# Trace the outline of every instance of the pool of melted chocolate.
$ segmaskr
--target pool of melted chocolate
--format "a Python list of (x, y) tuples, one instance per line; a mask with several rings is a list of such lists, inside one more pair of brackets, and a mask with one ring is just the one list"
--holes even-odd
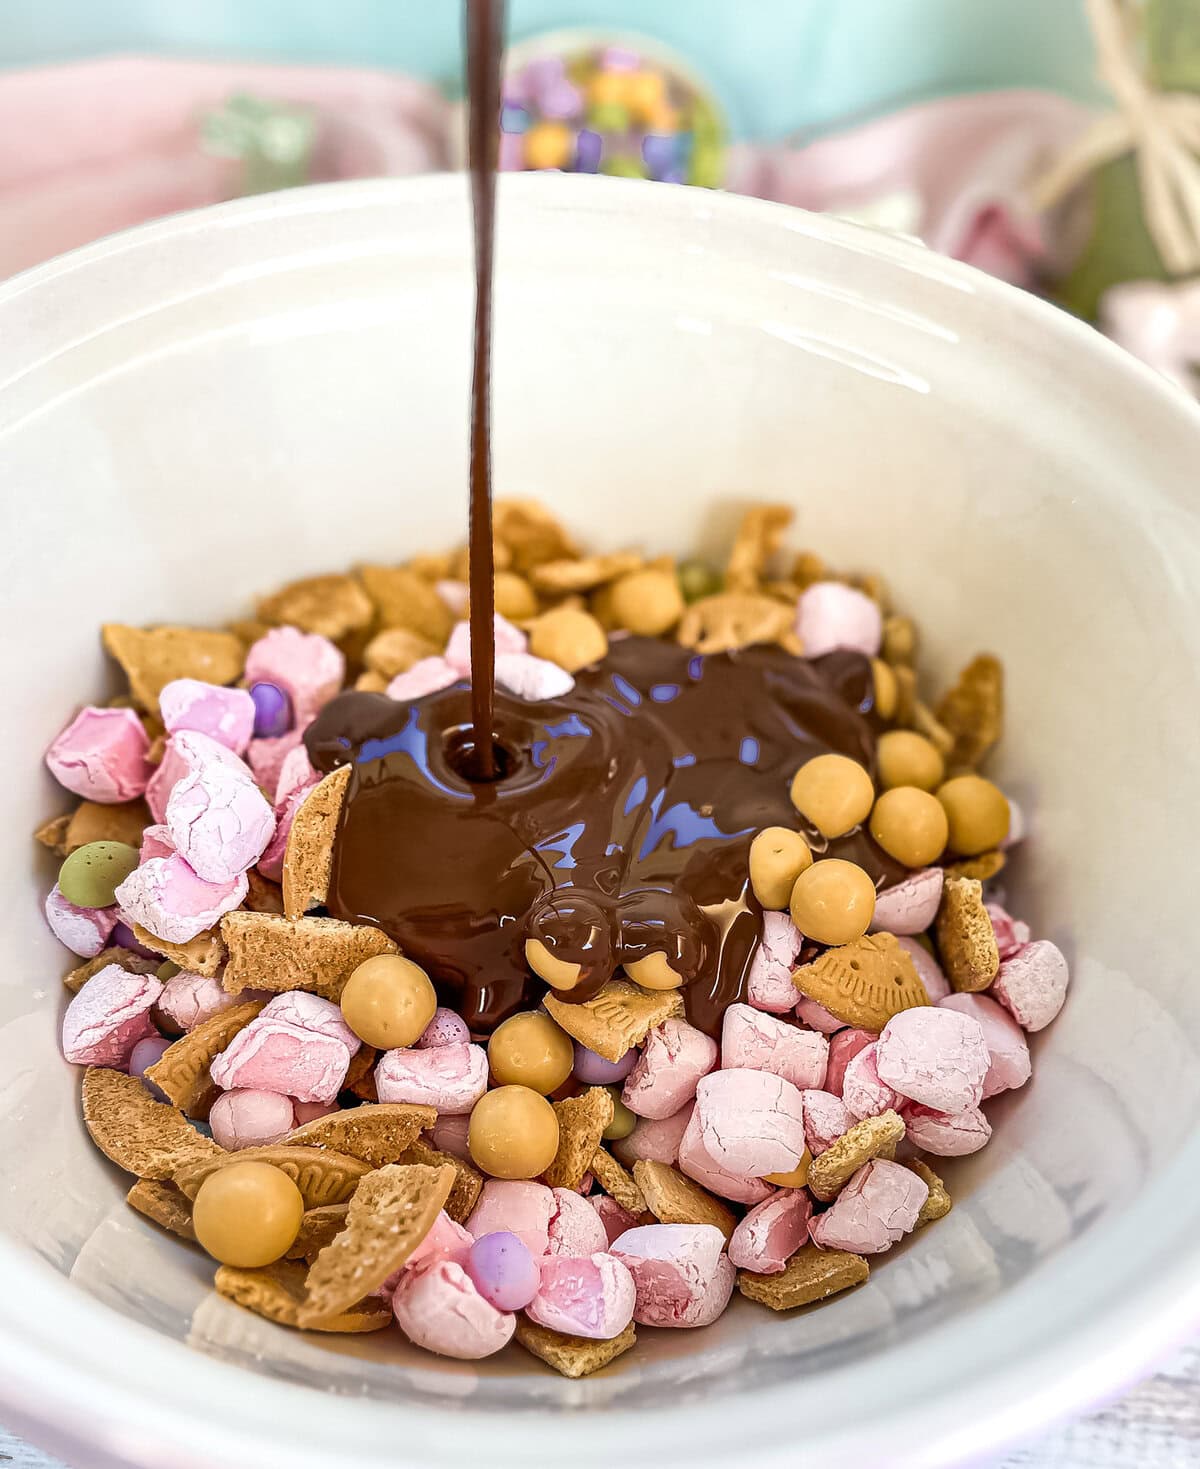
[[(378, 693), (349, 692), (328, 704), (304, 735), (310, 757), (319, 771), (354, 765), (335, 838), (327, 908), (334, 917), (381, 927), (428, 972), (477, 1035), (487, 1034), (506, 1016), (537, 1003), (546, 989), (525, 962), (525, 940), (539, 938), (557, 957), (583, 965), (580, 983), (559, 998), (584, 1001), (621, 965), (659, 950), (686, 980), (682, 995), (690, 1021), (713, 1034), (727, 1005), (741, 998), (762, 923), (746, 877), (750, 841), (763, 826), (799, 824), (788, 792), (796, 768), (816, 754), (835, 751), (874, 769), (873, 679), (868, 658), (845, 652), (810, 661), (766, 645), (705, 657), (658, 638), (615, 638), (604, 661), (577, 674), (573, 692), (549, 702), (531, 702), (496, 691), (494, 728), (501, 753), (499, 778), (483, 783), (463, 775), (462, 749), (471, 737), (471, 689), (466, 682), (405, 704)], [(808, 830), (815, 851), (857, 861), (883, 889), (905, 874), (861, 829), (831, 842)]]

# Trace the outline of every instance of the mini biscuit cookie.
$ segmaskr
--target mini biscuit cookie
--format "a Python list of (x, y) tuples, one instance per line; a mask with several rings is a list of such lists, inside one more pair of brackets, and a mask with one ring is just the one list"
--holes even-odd
[(919, 1160), (908, 1160), (904, 1165), (924, 1182), (928, 1189), (928, 1195), (919, 1212), (916, 1223), (918, 1227), (940, 1219), (950, 1212), (953, 1206), (951, 1197), (942, 1179), (925, 1163)]
[(257, 1001), (220, 1011), (172, 1043), (157, 1062), (147, 1069), (145, 1074), (167, 1097), (172, 1104), (185, 1112), (192, 1112), (212, 1087), (210, 1067), (214, 1058), (263, 1010), (265, 1002)]
[(946, 693), (936, 708), (936, 717), (954, 739), (948, 758), (949, 766), (975, 768), (1000, 737), (1003, 730), (1003, 667), (999, 659), (990, 654), (979, 654), (962, 670), (955, 685)]
[(431, 583), (410, 568), (368, 565), (358, 568), (367, 597), (373, 603), (379, 627), (386, 629), (404, 629), (435, 645), (434, 651), (439, 653), (444, 646), (453, 624), (454, 617)]
[(170, 1182), (145, 1179), (139, 1179), (128, 1192), (126, 1200), (129, 1205), (166, 1231), (188, 1240), (195, 1241), (190, 1201)]
[(525, 1349), (565, 1377), (575, 1379), (590, 1375), (605, 1367), (636, 1344), (635, 1324), (631, 1322), (618, 1335), (607, 1340), (598, 1340), (565, 1334), (534, 1323), (522, 1314), (516, 1319), (515, 1340)]
[(422, 1132), (432, 1128), (438, 1117), (434, 1107), (403, 1103), (375, 1103), (333, 1113), (305, 1124), (291, 1132), (286, 1139), (289, 1144), (325, 1147), (358, 1158), (377, 1169), (397, 1162), (412, 1146)]
[(856, 1171), (864, 1164), (880, 1157), (890, 1157), (905, 1132), (904, 1120), (894, 1111), (888, 1110), (876, 1116), (865, 1118), (850, 1128), (827, 1149), (813, 1159), (809, 1169), (808, 1186), (814, 1197), (824, 1203), (833, 1200)]
[(234, 1153), (223, 1153), (213, 1145), (217, 1155), (186, 1163), (173, 1174), (174, 1183), (193, 1201), (202, 1183), (212, 1172), (231, 1163), (253, 1161), (267, 1163), (277, 1167), (295, 1182), (304, 1200), (306, 1209), (346, 1202), (354, 1192), (360, 1180), (371, 1171), (363, 1161), (329, 1150), (283, 1144), (246, 1148)]
[(743, 1295), (776, 1311), (782, 1311), (822, 1301), (835, 1294), (864, 1282), (870, 1274), (868, 1262), (857, 1254), (835, 1250), (821, 1250), (811, 1243), (801, 1247), (787, 1262), (782, 1272), (766, 1275), (743, 1270), (738, 1272), (737, 1285)]
[(729, 1240), (738, 1222), (727, 1206), (674, 1167), (654, 1160), (640, 1159), (633, 1164), (633, 1179), (644, 1198), (646, 1207), (663, 1224), (703, 1224), (716, 1226)]
[(484, 1177), (471, 1163), (434, 1148), (422, 1138), (418, 1138), (399, 1161), (404, 1164), (419, 1164), (435, 1168), (446, 1166), (453, 1167), (455, 1178), (444, 1206), (446, 1212), (455, 1223), (463, 1224), (469, 1218), (477, 1203), (484, 1185)]
[(545, 562), (532, 569), (529, 578), (535, 590), (543, 595), (554, 596), (592, 591), (642, 567), (645, 561), (640, 554), (632, 552), (617, 552), (581, 558), (563, 559)]
[(878, 1033), (895, 1013), (930, 1002), (910, 957), (891, 933), (870, 934), (845, 946), (829, 949), (812, 962), (792, 970), (792, 981), (800, 992), (849, 1025)]
[(115, 964), (131, 973), (142, 975), (154, 974), (160, 966), (160, 961), (146, 958), (120, 946), (110, 946), (64, 975), (63, 980), (64, 987), (74, 995), (88, 980), (108, 965)]
[(629, 1049), (642, 1041), (650, 1030), (668, 1018), (682, 1016), (683, 1004), (677, 990), (647, 991), (629, 981), (611, 980), (591, 999), (581, 1004), (567, 1003), (550, 994), (545, 997), (544, 1005), (550, 1015), (574, 1040), (612, 1062), (619, 1061)]
[(115, 841), (138, 847), (145, 827), (150, 824), (150, 814), (145, 802), (141, 798), (128, 802), (107, 804), (84, 800), (69, 816), (63, 839), (67, 854), (95, 841)]
[(752, 506), (743, 513), (726, 566), (724, 585), (729, 592), (754, 592), (759, 591), (763, 575), (771, 559), (779, 549), (785, 532), (795, 516), (790, 506), (766, 503)]
[(344, 1311), (381, 1286), (387, 1277), (402, 1266), (433, 1225), (455, 1182), (454, 1168), (392, 1164), (377, 1169), (362, 1180), (349, 1203), (346, 1225), (313, 1261), (306, 1282), (306, 1302), (298, 1316), (302, 1327)]
[(134, 935), (138, 942), (148, 949), (174, 962), (187, 972), (207, 977), (216, 975), (226, 957), (226, 947), (219, 931), (215, 929), (207, 930), (185, 943), (174, 943), (158, 938), (136, 922), (133, 926)]
[(291, 919), (277, 915), (237, 911), (225, 914), (220, 929), (230, 957), (221, 980), (225, 989), (233, 994), (250, 987), (281, 993), (293, 990), (305, 990), (336, 1003), (351, 972), (367, 958), (397, 952), (397, 945), (379, 929), (328, 918), (307, 917)]
[(944, 875), (963, 877), (985, 882), (989, 881), (1001, 872), (1006, 865), (1007, 858), (1004, 852), (998, 849), (947, 865)]
[(647, 1202), (633, 1176), (603, 1148), (598, 1147), (590, 1160), (589, 1169), (603, 1190), (636, 1217), (647, 1212)]
[(308, 909), (322, 905), (327, 895), (332, 866), (333, 841), (351, 771), (351, 765), (344, 765), (326, 775), (307, 795), (296, 812), (288, 838), (283, 861), (283, 910), (288, 918), (300, 918)]
[(959, 992), (974, 993), (986, 989), (996, 977), (1000, 966), (999, 951), (992, 923), (983, 901), (981, 882), (977, 879), (947, 875), (935, 927), (937, 942), (942, 965), (955, 990)]
[(345, 1225), (349, 1209), (349, 1203), (321, 1206), (305, 1211), (296, 1239), (286, 1253), (287, 1259), (311, 1259), (332, 1242)]
[[(297, 1327), (301, 1325), (300, 1316), (307, 1299), (305, 1291), (306, 1267), (296, 1262), (284, 1260), (260, 1269), (245, 1270), (222, 1265), (216, 1273), (214, 1284), (218, 1294), (268, 1320), (284, 1326)], [(319, 1320), (305, 1319), (304, 1329), (334, 1333), (362, 1333), (381, 1329), (390, 1324), (392, 1317), (390, 1303), (379, 1298), (358, 1302), (349, 1309)]]
[(144, 1179), (169, 1180), (183, 1167), (209, 1164), (215, 1166), (229, 1157), (216, 1144), (197, 1131), (177, 1109), (154, 1099), (139, 1078), (107, 1068), (91, 1067), (85, 1073), (82, 1086), (82, 1112), (87, 1129), (99, 1149), (119, 1167)]
[(143, 709), (157, 712), (159, 695), (165, 685), (179, 678), (190, 678), (219, 685), (231, 684), (240, 676), (244, 665), (244, 648), (239, 638), (228, 632), (165, 625), (149, 628), (139, 628), (118, 624), (104, 624), (101, 630), (104, 648), (121, 666), (127, 676), (134, 701)]
[(368, 626), (372, 620), (374, 611), (371, 600), (361, 584), (352, 575), (328, 574), (293, 581), (258, 603), (257, 610), (260, 619), (270, 624), (295, 627), (304, 632), (322, 635), (334, 642)]
[(559, 1145), (555, 1158), (543, 1176), (547, 1186), (578, 1189), (601, 1142), (603, 1133), (613, 1121), (614, 1107), (612, 1095), (605, 1087), (590, 1088), (579, 1096), (552, 1103), (559, 1125)]

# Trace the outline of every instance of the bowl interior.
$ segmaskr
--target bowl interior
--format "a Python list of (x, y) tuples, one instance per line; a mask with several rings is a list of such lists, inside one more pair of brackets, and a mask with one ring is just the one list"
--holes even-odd
[[(123, 1205), (127, 1181), (92, 1149), (78, 1120), (78, 1078), (56, 1052), (65, 957), (38, 912), (53, 864), (31, 863), (27, 831), (65, 804), (40, 765), (43, 748), (79, 702), (114, 690), (95, 632), (101, 620), (222, 622), (289, 577), (458, 543), (465, 529), (469, 282), (465, 186), (453, 179), (308, 190), (167, 221), (96, 246), (0, 287), (0, 481), (9, 511), (0, 653), (10, 705), (2, 899), (11, 959), (0, 975), (0, 1143), (9, 1166), (0, 1199), (0, 1248), (23, 1294), (0, 1311), (0, 1362), (20, 1338), (41, 1408), (8, 1387), (10, 1410), (72, 1426), (66, 1384), (106, 1422), (136, 1404), (112, 1453), (152, 1461), (162, 1409), (193, 1426), (195, 1463), (253, 1442), (259, 1463), (308, 1463), (335, 1446), (373, 1464), (398, 1424), (425, 1463), (460, 1462), (466, 1450), (438, 1433), (446, 1408), (485, 1416), (495, 1461), (522, 1460), (530, 1414), (582, 1462), (609, 1462), (631, 1424), (663, 1459), (782, 1454), (781, 1427), (799, 1422), (829, 1460), (890, 1442), (908, 1413), (936, 1403), (919, 1455), (948, 1456), (962, 1423), (995, 1437), (997, 1404), (951, 1383), (1006, 1383), (1010, 1430), (1103, 1385), (1196, 1307), (1195, 1170), (1200, 996), (1192, 976), (1190, 884), (1183, 870), (1199, 787), (1194, 414), (1112, 350), (1048, 309), (908, 244), (771, 205), (607, 181), (522, 176), (501, 188), (495, 418), (498, 492), (540, 496), (596, 546), (716, 552), (745, 503), (771, 499), (796, 505), (796, 544), (818, 548), (835, 564), (882, 569), (898, 606), (914, 613), (936, 678), (988, 647), (1006, 660), (1011, 718), (997, 773), (1032, 815), (1033, 836), (1010, 867), (1012, 906), (1072, 959), (1073, 993), (1060, 1021), (1036, 1041), (1034, 1083), (988, 1108), (996, 1133), (985, 1153), (947, 1168), (954, 1213), (883, 1258), (867, 1287), (822, 1309), (779, 1318), (742, 1304), (705, 1333), (646, 1332), (636, 1355), (595, 1380), (569, 1385), (512, 1349), (484, 1367), (436, 1360), (379, 1338), (316, 1338), (275, 1329), (211, 1295), (206, 1264)], [(136, 1362), (161, 1383), (155, 1403), (131, 1383)], [(1088, 1341), (1095, 1375), (1076, 1375)]]

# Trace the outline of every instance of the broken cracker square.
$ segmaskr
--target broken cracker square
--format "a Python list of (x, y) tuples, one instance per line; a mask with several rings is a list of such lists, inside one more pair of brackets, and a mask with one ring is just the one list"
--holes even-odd
[(398, 1162), (416, 1141), (422, 1132), (432, 1128), (437, 1119), (436, 1110), (430, 1106), (406, 1103), (375, 1103), (347, 1109), (318, 1118), (297, 1128), (286, 1137), (289, 1144), (329, 1147), (339, 1152), (358, 1158), (377, 1169)]
[(70, 970), (63, 978), (63, 984), (72, 994), (77, 993), (87, 981), (102, 969), (114, 963), (130, 973), (141, 975), (155, 974), (160, 966), (160, 961), (147, 958), (121, 946), (110, 946), (92, 958)]
[(598, 1147), (590, 1160), (589, 1169), (602, 1189), (620, 1205), (636, 1216), (647, 1212), (647, 1202), (633, 1176), (604, 1148)]
[(137, 799), (129, 802), (108, 804), (85, 800), (71, 813), (65, 833), (65, 844), (68, 854), (95, 841), (114, 841), (140, 848), (143, 830), (151, 821), (149, 810), (144, 800)]
[(140, 1079), (108, 1068), (90, 1067), (85, 1073), (82, 1086), (83, 1119), (96, 1146), (119, 1167), (144, 1179), (171, 1180), (182, 1167), (229, 1157), (217, 1144), (197, 1131), (177, 1109), (154, 1098)]
[(716, 1226), (729, 1240), (738, 1220), (727, 1206), (677, 1169), (660, 1161), (640, 1159), (633, 1164), (633, 1179), (644, 1198), (646, 1206), (659, 1222), (670, 1224), (704, 1224)]
[(776, 1311), (787, 1310), (821, 1301), (865, 1281), (870, 1273), (867, 1261), (856, 1254), (833, 1250), (822, 1250), (811, 1244), (805, 1244), (788, 1260), (782, 1273), (764, 1274), (743, 1270), (737, 1273), (737, 1286), (743, 1295)]
[(260, 1001), (236, 1006), (217, 1013), (173, 1042), (156, 1062), (145, 1071), (146, 1078), (163, 1092), (171, 1104), (190, 1114), (201, 1105), (213, 1085), (210, 1074), (211, 1063), (262, 1010), (266, 1002)]
[(935, 934), (942, 965), (955, 990), (961, 993), (974, 993), (987, 989), (999, 971), (999, 951), (994, 929), (983, 899), (981, 882), (977, 879), (947, 875), (935, 924)]
[(454, 1169), (455, 1179), (444, 1206), (449, 1217), (457, 1223), (464, 1223), (473, 1211), (483, 1188), (484, 1177), (471, 1163), (435, 1148), (422, 1138), (418, 1138), (399, 1161), (406, 1164), (421, 1164), (432, 1167), (448, 1166)]
[[(300, 1327), (300, 1316), (307, 1300), (305, 1287), (308, 1270), (298, 1262), (281, 1260), (260, 1269), (241, 1269), (222, 1265), (216, 1273), (214, 1284), (218, 1293), (227, 1299), (277, 1324), (292, 1327)], [(380, 1330), (392, 1322), (391, 1304), (377, 1297), (363, 1300), (346, 1310), (322, 1319), (304, 1321), (304, 1329), (333, 1333), (358, 1333)]]
[(926, 1183), (929, 1192), (925, 1202), (920, 1209), (916, 1223), (918, 1227), (940, 1219), (950, 1212), (953, 1206), (951, 1197), (943, 1181), (937, 1173), (921, 1160), (909, 1160), (903, 1165)]
[(349, 1209), (348, 1203), (328, 1205), (306, 1210), (301, 1221), (300, 1229), (293, 1243), (285, 1253), (287, 1259), (311, 1259), (329, 1244), (344, 1227)]
[(182, 1238), (192, 1241), (196, 1238), (192, 1222), (191, 1202), (170, 1182), (142, 1178), (135, 1183), (126, 1196), (127, 1204), (165, 1230)]
[(319, 634), (335, 642), (370, 625), (374, 614), (372, 602), (358, 580), (347, 574), (329, 574), (295, 580), (259, 602), (257, 608), (259, 618), (271, 624), (298, 627), (304, 632)]
[(631, 1321), (619, 1335), (606, 1340), (595, 1340), (561, 1333), (537, 1324), (522, 1314), (518, 1316), (514, 1335), (517, 1343), (565, 1377), (575, 1379), (590, 1375), (602, 1369), (636, 1344), (635, 1326)]
[(138, 942), (148, 949), (179, 965), (182, 970), (205, 977), (215, 977), (226, 957), (226, 947), (219, 931), (215, 929), (206, 930), (186, 943), (173, 943), (159, 938), (152, 934), (141, 925), (134, 923), (133, 928), (134, 935)]
[(145, 628), (106, 623), (101, 630), (103, 645), (126, 673), (133, 698), (140, 707), (149, 711), (157, 711), (160, 691), (168, 683), (180, 678), (189, 678), (220, 685), (231, 684), (242, 674), (244, 663), (244, 648), (239, 638), (228, 632), (167, 625)]
[(591, 999), (583, 1003), (567, 1003), (550, 994), (545, 995), (544, 1005), (550, 1015), (574, 1040), (612, 1062), (619, 1061), (631, 1047), (640, 1043), (651, 1030), (668, 1018), (681, 1016), (683, 1012), (682, 1000), (677, 990), (647, 991), (630, 982), (612, 979)]
[(305, 797), (295, 814), (285, 849), (282, 877), (283, 910), (288, 918), (299, 918), (309, 909), (323, 905), (327, 896), (331, 874), (334, 837), (352, 768), (348, 763), (327, 774)]
[(832, 1201), (860, 1166), (874, 1159), (885, 1156), (885, 1149), (893, 1149), (905, 1134), (905, 1123), (896, 1111), (888, 1110), (875, 1116), (868, 1117), (854, 1124), (811, 1162), (808, 1177), (808, 1188), (815, 1198), (823, 1202)]
[(225, 990), (235, 994), (246, 988), (259, 988), (275, 993), (303, 989), (336, 1003), (350, 974), (367, 958), (397, 952), (397, 946), (381, 929), (328, 918), (307, 917), (291, 919), (277, 915), (240, 910), (226, 914), (221, 921), (221, 933), (228, 950), (228, 962), (221, 980)]
[(614, 1120), (614, 1104), (612, 1095), (605, 1087), (593, 1086), (579, 1096), (552, 1103), (559, 1124), (559, 1143), (555, 1158), (542, 1177), (548, 1186), (578, 1189), (602, 1140), (603, 1133)]

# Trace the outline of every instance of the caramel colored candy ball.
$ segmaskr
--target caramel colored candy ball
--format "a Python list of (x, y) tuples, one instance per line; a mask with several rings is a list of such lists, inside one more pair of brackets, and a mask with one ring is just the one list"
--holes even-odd
[(604, 658), (608, 650), (608, 637), (599, 621), (587, 611), (569, 607), (560, 607), (547, 612), (537, 619), (530, 630), (530, 652), (573, 673)]
[(491, 1177), (512, 1180), (536, 1178), (546, 1170), (557, 1153), (559, 1138), (558, 1118), (551, 1104), (534, 1090), (520, 1085), (504, 1085), (484, 1094), (471, 1113), (468, 1129), (468, 1146), (471, 1157), (478, 1167)]
[(909, 867), (923, 867), (935, 861), (945, 848), (948, 839), (949, 829), (946, 813), (938, 799), (930, 793), (913, 786), (900, 786), (884, 792), (877, 801), (870, 819), (870, 832), (877, 844), (892, 857)]
[(787, 908), (796, 877), (813, 863), (812, 853), (803, 835), (784, 827), (769, 827), (759, 832), (752, 841), (749, 854), (749, 875), (755, 897), (764, 909), (781, 910)]
[(809, 759), (798, 771), (791, 785), (791, 799), (796, 809), (826, 837), (837, 837), (845, 834), (866, 820), (874, 804), (875, 790), (870, 776), (863, 766), (844, 755), (828, 754)]
[(764, 1181), (779, 1187), (790, 1188), (802, 1188), (806, 1186), (811, 1162), (811, 1155), (806, 1147), (795, 1170), (764, 1175)]
[(660, 636), (670, 630), (682, 616), (686, 606), (674, 571), (648, 568), (625, 575), (610, 587), (609, 605), (616, 624), (637, 635)]
[(654, 952), (636, 960), (624, 963), (623, 968), (626, 975), (633, 981), (644, 988), (657, 991), (662, 991), (680, 987), (684, 982), (684, 977), (671, 967), (665, 954), (661, 952)]
[(546, 983), (556, 990), (567, 991), (575, 987), (582, 973), (582, 964), (560, 958), (539, 939), (528, 939), (525, 944), (525, 958), (532, 971)]
[(294, 1181), (279, 1169), (265, 1162), (246, 1161), (229, 1164), (212, 1172), (200, 1186), (193, 1205), (192, 1219), (197, 1241), (214, 1258), (224, 1264), (242, 1268), (259, 1268), (280, 1259), (296, 1240), (304, 1211), (304, 1200)]
[(542, 1094), (553, 1092), (565, 1082), (573, 1069), (574, 1049), (572, 1040), (547, 1014), (531, 1011), (516, 1014), (505, 1020), (493, 1033), (488, 1043), (488, 1058), (493, 1078), (500, 1085), (517, 1084)]
[(416, 963), (397, 955), (380, 955), (365, 961), (354, 970), (343, 989), (340, 1003), (345, 1022), (362, 1041), (381, 1050), (411, 1046), (417, 1041), (432, 1019), (437, 1007), (437, 997), (429, 977)]
[(962, 775), (945, 782), (937, 789), (937, 798), (944, 808), (949, 823), (949, 845), (953, 851), (964, 856), (973, 856), (996, 848), (1008, 834), (1010, 822), (1010, 808), (1004, 795), (991, 781), (976, 775)]
[(936, 747), (924, 736), (908, 730), (892, 730), (884, 733), (877, 742), (877, 762), (880, 788), (886, 790), (901, 786), (913, 786), (932, 793), (944, 779), (944, 761)]
[(875, 707), (876, 711), (881, 718), (889, 720), (894, 716), (899, 702), (899, 689), (897, 677), (890, 665), (878, 658), (873, 658), (871, 662), (873, 675)]
[(856, 864), (839, 859), (826, 859), (817, 862), (800, 874), (793, 889), (790, 905), (791, 916), (802, 934), (823, 945), (842, 945), (862, 937), (869, 927), (875, 908), (875, 888), (868, 874)]

